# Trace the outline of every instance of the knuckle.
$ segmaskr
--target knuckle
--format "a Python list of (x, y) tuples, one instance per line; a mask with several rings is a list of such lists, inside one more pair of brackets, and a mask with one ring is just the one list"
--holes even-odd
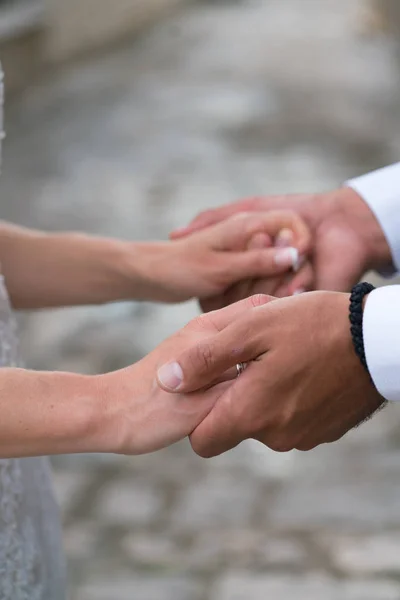
[(319, 445), (318, 442), (308, 440), (304, 440), (296, 444), (295, 447), (298, 451), (302, 452), (306, 452), (310, 451), (314, 449)]
[(278, 453), (285, 453), (289, 452), (293, 450), (295, 446), (292, 440), (286, 436), (277, 434), (271, 438), (268, 442), (268, 446), (274, 451)]
[(201, 446), (193, 448), (195, 452), (200, 458), (205, 459), (210, 459), (215, 457), (215, 455), (211, 450), (211, 449), (206, 446)]
[(204, 344), (200, 344), (194, 347), (192, 352), (188, 356), (188, 360), (193, 370), (198, 373), (207, 372), (213, 367), (214, 363), (214, 354), (211, 345), (208, 343)]
[(197, 316), (193, 319), (190, 322), (186, 327), (189, 329), (194, 330), (203, 330), (208, 328), (210, 323), (210, 318), (208, 314), (202, 314)]

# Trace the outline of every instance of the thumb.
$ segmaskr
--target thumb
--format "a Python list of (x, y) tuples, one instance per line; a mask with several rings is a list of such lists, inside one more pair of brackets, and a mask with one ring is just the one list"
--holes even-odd
[(189, 345), (169, 362), (161, 366), (157, 372), (157, 381), (159, 386), (166, 391), (176, 393), (182, 392), (187, 393), (202, 389), (218, 380), (230, 369), (239, 363), (246, 363), (253, 360), (268, 350), (268, 340), (260, 326), (265, 320), (265, 310), (268, 306), (268, 303), (263, 306), (256, 307), (247, 311), (240, 319), (231, 321), (229, 325), (221, 331), (213, 334), (197, 342)]

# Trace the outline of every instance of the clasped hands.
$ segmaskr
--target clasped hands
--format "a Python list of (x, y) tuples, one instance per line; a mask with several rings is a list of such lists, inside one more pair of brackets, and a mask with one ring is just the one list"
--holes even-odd
[[(385, 242), (374, 218), (359, 197), (352, 197), (348, 215), (340, 209), (340, 190), (336, 196), (326, 198), (325, 205), (315, 207), (315, 215), (312, 211), (312, 199), (301, 197), (282, 202), (271, 202), (272, 208), (283, 204), (297, 209), (296, 217), (304, 216), (313, 239), (304, 234), (302, 251), (303, 265), (298, 274), (288, 273), (274, 279), (261, 279), (238, 283), (222, 294), (202, 301), (204, 311), (219, 309), (199, 317), (170, 341), (174, 347), (166, 362), (158, 361), (157, 385), (186, 407), (197, 400), (206, 414), (193, 430), (190, 436), (192, 447), (200, 456), (211, 457), (231, 449), (247, 438), (256, 439), (276, 451), (309, 450), (321, 444), (335, 441), (374, 413), (383, 403), (383, 398), (379, 395), (353, 350), (348, 317), (349, 295), (345, 293), (366, 269), (388, 260)], [(260, 210), (262, 201), (255, 199), (238, 206), (233, 205), (204, 215), (199, 217), (200, 227), (194, 226), (189, 233), (227, 217), (241, 209)], [(293, 243), (293, 231), (286, 231), (276, 240), (269, 238), (266, 243)], [(339, 292), (295, 293), (317, 288), (323, 282)], [(248, 363), (247, 369), (236, 379), (234, 366), (239, 362)], [(220, 309), (238, 299), (251, 295), (248, 299)], [(256, 236), (249, 245), (260, 243)], [(346, 257), (346, 250), (353, 251), (353, 256)], [(276, 296), (292, 296), (277, 300)], [(369, 248), (372, 239), (376, 247)]]
[[(308, 450), (320, 444), (337, 440), (377, 410), (383, 402), (353, 350), (348, 317), (348, 289), (367, 268), (377, 264), (378, 252), (369, 252), (368, 245), (374, 239), (386, 262), (387, 256), (373, 217), (363, 213), (363, 233), (352, 228), (352, 214), (343, 216), (331, 198), (327, 199), (331, 217), (325, 217), (326, 210), (300, 198), (300, 202), (287, 201), (279, 211), (279, 201), (263, 208), (258, 200), (212, 213), (200, 226), (176, 235), (172, 245), (165, 244), (166, 257), (161, 269), (157, 259), (151, 271), (155, 286), (151, 295), (165, 301), (176, 301), (198, 296), (206, 312), (163, 343), (141, 361), (125, 370), (103, 376), (102, 390), (119, 389), (119, 399), (108, 411), (115, 423), (113, 430), (113, 451), (129, 454), (138, 454), (157, 450), (188, 436), (195, 452), (204, 457), (214, 456), (233, 448), (245, 439), (253, 438), (277, 451)], [(323, 281), (334, 292), (322, 291), (300, 294), (295, 292), (321, 287)], [(352, 250), (352, 261), (341, 270), (347, 257), (339, 255), (339, 243), (342, 250)], [(237, 378), (235, 366), (241, 362), (248, 364), (246, 370)], [(353, 201), (351, 210), (364, 211), (363, 207)], [(297, 273), (292, 272), (299, 258), (303, 260)], [(360, 222), (356, 213), (353, 223)]]

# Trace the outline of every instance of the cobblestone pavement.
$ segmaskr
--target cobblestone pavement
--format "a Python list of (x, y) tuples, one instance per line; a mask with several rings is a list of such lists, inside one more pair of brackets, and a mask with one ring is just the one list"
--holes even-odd
[[(357, 35), (359, 2), (328, 0), (211, 1), (194, 4), (146, 35), (103, 57), (93, 57), (45, 78), (8, 107), (8, 136), (1, 194), (2, 217), (47, 228), (73, 227), (135, 239), (165, 237), (171, 228), (184, 223), (201, 209), (249, 194), (330, 188), (349, 176), (396, 159), (399, 151), (399, 73), (392, 43), (384, 38), (367, 39)], [(400, 412), (395, 406), (335, 445), (304, 454), (277, 455), (249, 442), (221, 458), (205, 462), (193, 455), (186, 442), (152, 456), (133, 458), (106, 456), (60, 458), (55, 461), (55, 481), (63, 512), (73, 600), (262, 600), (269, 598), (308, 600), (400, 600)], [(117, 368), (136, 360), (197, 313), (194, 303), (175, 308), (133, 304), (49, 312), (23, 317), (21, 324), (25, 354), (30, 367), (71, 369), (91, 373)]]

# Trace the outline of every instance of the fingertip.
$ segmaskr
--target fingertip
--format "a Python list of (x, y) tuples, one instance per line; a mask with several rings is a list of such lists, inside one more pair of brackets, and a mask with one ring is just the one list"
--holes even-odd
[(283, 228), (279, 233), (275, 240), (275, 247), (280, 248), (284, 248), (290, 246), (293, 242), (293, 233), (290, 229), (286, 228)]
[(300, 262), (299, 253), (296, 247), (286, 247), (277, 249), (274, 258), (276, 265), (283, 268), (287, 268), (291, 267), (294, 271), (298, 270)]

